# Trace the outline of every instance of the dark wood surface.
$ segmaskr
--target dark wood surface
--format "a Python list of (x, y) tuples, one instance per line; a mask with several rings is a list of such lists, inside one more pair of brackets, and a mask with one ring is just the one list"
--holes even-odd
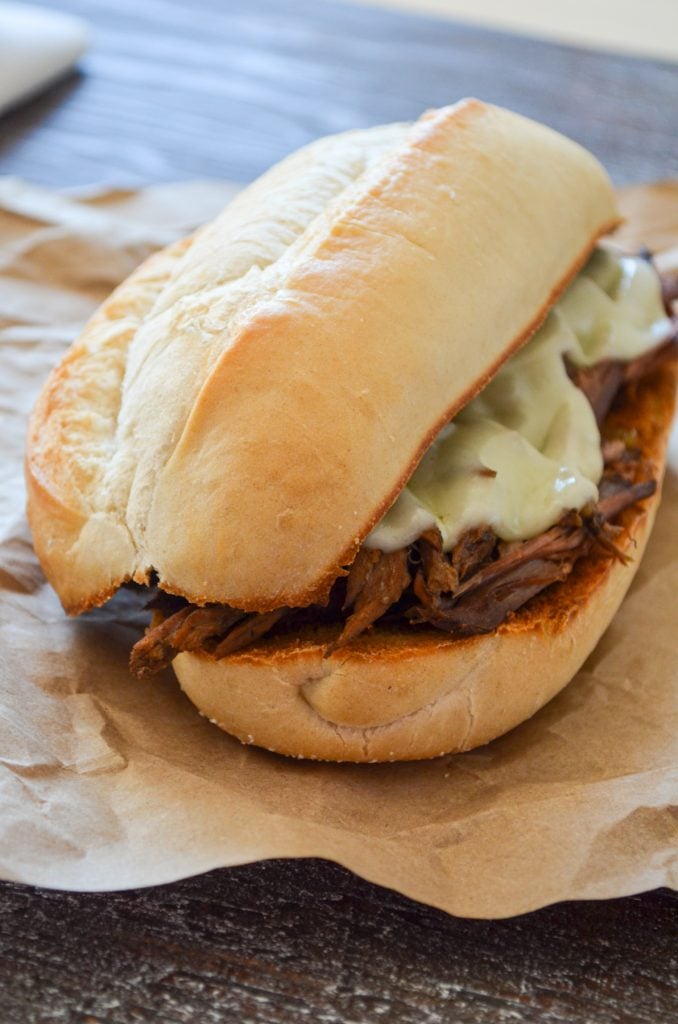
[(219, 872), (176, 884), (123, 894), (57, 894), (6, 884), (0, 904), (0, 1018), (4, 1024), (211, 1024), (222, 1021), (263, 1024), (358, 1024), (381, 1021), (400, 1024), (490, 1024), (522, 1022), (533, 1024), (670, 1024), (678, 1019), (676, 989), (676, 895), (666, 892), (599, 903), (563, 904), (506, 921), (463, 921), (357, 879), (336, 866), (317, 861), (268, 862)]
[(86, 17), (95, 27), (94, 47), (81, 64), (82, 73), (41, 99), (0, 120), (0, 172), (23, 175), (39, 182), (67, 186), (103, 181), (132, 182), (209, 177), (248, 181), (292, 149), (325, 133), (417, 116), (424, 109), (470, 95), (505, 105), (551, 124), (596, 152), (618, 182), (634, 182), (678, 175), (678, 70), (675, 65), (584, 51), (441, 21), (319, 0), (40, 0)]
[[(131, 1024), (135, 1022), (422, 1022), (580, 1022), (584, 1024), (663, 1024), (678, 1021), (675, 894), (661, 892), (600, 903), (565, 904), (504, 922), (460, 921), (359, 880), (334, 864), (305, 861), (264, 863), (217, 873), (151, 890), (103, 895), (46, 892), (11, 884), (0, 885), (0, 1024)], [(678, 71), (675, 66), (572, 49), (422, 18), (316, 0), (225, 2), (214, 0), (60, 0), (53, 5), (85, 15), (95, 26), (95, 43), (81, 70), (47, 94), (0, 120), (0, 171), (59, 186), (213, 177), (247, 181), (296, 146), (329, 131), (415, 116), (424, 108), (472, 93), (537, 117), (583, 142), (601, 157), (619, 183), (678, 175)]]

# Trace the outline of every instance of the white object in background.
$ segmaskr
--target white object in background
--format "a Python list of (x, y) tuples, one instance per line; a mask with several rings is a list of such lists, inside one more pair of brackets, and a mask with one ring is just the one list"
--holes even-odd
[(90, 33), (84, 21), (74, 16), (30, 5), (0, 2), (0, 113), (43, 88), (68, 70), (87, 47)]

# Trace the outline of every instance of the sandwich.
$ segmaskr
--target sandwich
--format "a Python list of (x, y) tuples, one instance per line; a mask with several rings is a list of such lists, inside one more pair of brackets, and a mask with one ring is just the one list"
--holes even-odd
[(301, 758), (364, 762), (427, 758), (484, 745), (534, 714), (573, 677), (611, 621), (638, 567), (659, 501), (676, 381), (676, 330), (672, 299), (647, 253), (624, 254), (603, 241), (620, 221), (609, 179), (591, 153), (546, 127), (475, 99), (425, 114), (415, 125), (397, 124), (324, 138), (285, 159), (244, 191), (209, 225), (151, 257), (104, 302), (47, 381), (31, 418), (26, 461), (29, 518), (37, 554), (67, 613), (77, 615), (109, 600), (122, 585), (146, 591), (152, 622), (131, 653), (131, 667), (142, 680), (172, 665), (182, 688), (201, 713), (243, 742)]

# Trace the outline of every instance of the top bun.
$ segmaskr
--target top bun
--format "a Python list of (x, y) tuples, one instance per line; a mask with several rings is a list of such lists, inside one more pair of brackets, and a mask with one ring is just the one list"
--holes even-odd
[(30, 518), (41, 563), (68, 611), (76, 613), (103, 602), (127, 579), (145, 583), (154, 570), (162, 587), (196, 603), (222, 602), (253, 612), (319, 601), (397, 495), (440, 427), (484, 385), (504, 360), (536, 330), (550, 306), (587, 258), (596, 240), (618, 222), (611, 186), (599, 163), (577, 144), (523, 117), (472, 99), (425, 115), (413, 126), (393, 125), (323, 139), (286, 159), (239, 195), (211, 225), (148, 260), (100, 308), (45, 386), (31, 420), (27, 464)]

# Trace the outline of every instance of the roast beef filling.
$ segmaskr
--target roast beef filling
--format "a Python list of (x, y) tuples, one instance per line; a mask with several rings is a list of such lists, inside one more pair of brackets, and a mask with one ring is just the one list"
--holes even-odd
[[(596, 440), (586, 459), (598, 467), (595, 477), (582, 476), (573, 491), (567, 489), (578, 475), (569, 471), (561, 480), (559, 454), (552, 460), (555, 474), (550, 502), (565, 492), (576, 509), (559, 513), (565, 503), (541, 516), (549, 528), (516, 534), (499, 526), (448, 524), (421, 505), (410, 482), (394, 506), (401, 508), (393, 526), (392, 510), (366, 539), (352, 564), (336, 579), (327, 603), (302, 609), (282, 608), (262, 613), (246, 613), (223, 604), (199, 607), (160, 591), (149, 605), (158, 612), (155, 623), (133, 648), (130, 667), (142, 678), (165, 668), (181, 651), (202, 652), (218, 660), (265, 637), (307, 635), (321, 625), (326, 656), (348, 644), (378, 621), (396, 629), (438, 629), (459, 637), (490, 632), (546, 588), (567, 578), (578, 560), (597, 551), (599, 557), (626, 559), (616, 543), (621, 528), (614, 521), (625, 509), (651, 495), (658, 486), (632, 437), (614, 437), (606, 427), (609, 412), (620, 391), (631, 401), (636, 384), (678, 353), (677, 339), (661, 342), (672, 325), (663, 312), (658, 283), (642, 260), (619, 259), (598, 250), (555, 309), (555, 329), (566, 327), (567, 345), (555, 349), (541, 369), (540, 386), (526, 404), (527, 413), (550, 401), (546, 377), (566, 392), (572, 433), (597, 436), (593, 420), (577, 394), (576, 388), (587, 397), (602, 435), (600, 459)], [(491, 417), (506, 418), (512, 392), (536, 369), (529, 361), (507, 375), (504, 368), (480, 398), (487, 417), (492, 427), (511, 428), (517, 406), (503, 427)], [(488, 477), (485, 490), (492, 489), (506, 466), (467, 469), (463, 460), (458, 470), (473, 482), (474, 474)], [(662, 279), (665, 312), (670, 318), (678, 287), (678, 280)], [(520, 472), (515, 496), (522, 519), (531, 509), (522, 500)], [(566, 433), (560, 439), (566, 460), (572, 436)], [(549, 317), (552, 342), (559, 347), (559, 336), (553, 335), (554, 319)], [(484, 517), (482, 501), (475, 512), (477, 524)], [(544, 346), (544, 331), (535, 336), (535, 344)], [(493, 514), (498, 508), (493, 498), (488, 507)], [(564, 359), (568, 375), (560, 373)], [(537, 464), (543, 456), (534, 448)], [(530, 463), (518, 464), (527, 472)]]
[[(289, 635), (302, 626), (333, 623), (337, 637), (325, 648), (328, 655), (346, 645), (380, 619), (405, 628), (435, 628), (460, 637), (490, 632), (548, 586), (568, 578), (577, 560), (595, 551), (604, 557), (626, 559), (614, 542), (621, 528), (613, 523), (623, 510), (654, 493), (657, 485), (644, 465), (641, 452), (625, 439), (606, 438), (603, 430), (602, 453), (605, 465), (597, 502), (576, 512), (567, 512), (555, 526), (526, 541), (504, 542), (486, 527), (473, 528), (462, 535), (450, 552), (444, 552), (438, 529), (426, 529), (415, 542), (402, 549), (387, 553), (363, 546), (348, 571), (336, 580), (327, 605), (247, 614), (225, 605), (196, 606), (161, 592), (149, 604), (164, 616), (132, 649), (131, 668), (142, 679), (164, 668), (182, 651), (201, 651), (217, 659), (247, 646), (268, 634)], [(603, 424), (616, 395), (677, 355), (678, 344), (673, 340), (629, 362), (606, 361), (571, 375), (589, 399), (599, 422)]]

